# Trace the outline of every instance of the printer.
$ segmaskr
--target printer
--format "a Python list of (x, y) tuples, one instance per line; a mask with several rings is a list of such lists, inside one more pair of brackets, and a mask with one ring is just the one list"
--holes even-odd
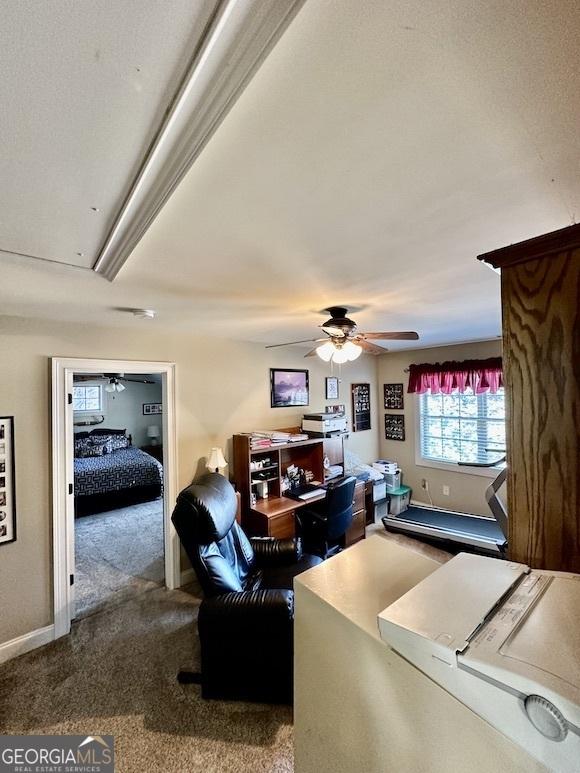
[(347, 419), (344, 413), (328, 413), (323, 412), (317, 413), (304, 414), (302, 422), (302, 430), (311, 434), (322, 436), (346, 433), (348, 429)]
[(378, 623), (381, 639), (396, 652), (502, 733), (550, 769), (565, 773), (580, 771), (580, 575), (531, 569), (527, 566), (474, 555), (459, 554), (422, 581), (379, 614)]

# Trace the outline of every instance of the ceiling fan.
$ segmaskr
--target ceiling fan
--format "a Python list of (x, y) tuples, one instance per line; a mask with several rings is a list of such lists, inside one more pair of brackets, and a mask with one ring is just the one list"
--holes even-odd
[(314, 339), (308, 339), (280, 344), (269, 345), (265, 348), (273, 348), (309, 342), (320, 344), (305, 355), (307, 357), (317, 355), (326, 362), (331, 361), (338, 364), (357, 359), (363, 351), (371, 354), (378, 355), (384, 353), (388, 350), (371, 342), (375, 340), (419, 340), (419, 335), (414, 331), (393, 332), (356, 332), (357, 324), (347, 317), (348, 309), (344, 307), (333, 306), (325, 309), (331, 316), (320, 326), (326, 337)]
[(108, 383), (104, 386), (105, 391), (111, 393), (124, 391), (126, 388), (122, 382), (127, 382), (147, 384), (155, 384), (156, 382), (146, 378), (130, 378), (126, 377), (121, 373), (115, 374), (106, 373), (102, 374), (93, 374), (75, 375), (74, 382), (92, 380), (106, 380)]

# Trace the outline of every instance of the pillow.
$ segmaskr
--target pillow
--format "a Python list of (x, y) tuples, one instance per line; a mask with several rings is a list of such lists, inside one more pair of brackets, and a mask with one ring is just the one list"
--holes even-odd
[(106, 451), (106, 443), (91, 443), (83, 452), (83, 458), (92, 457), (97, 457), (105, 455)]
[(126, 435), (114, 434), (116, 435), (101, 435), (96, 438), (93, 438), (93, 442), (105, 442), (107, 445), (107, 449), (105, 453), (110, 453), (114, 451), (127, 448), (130, 444), (129, 439)]
[(111, 452), (113, 448), (110, 448), (109, 438), (92, 438), (89, 437), (85, 438), (75, 439), (74, 448), (74, 456), (77, 458), (83, 458), (101, 456)]
[(123, 449), (128, 448), (130, 444), (129, 439), (126, 435), (115, 434), (115, 435), (108, 436), (108, 440), (111, 447), (111, 451), (119, 450)]

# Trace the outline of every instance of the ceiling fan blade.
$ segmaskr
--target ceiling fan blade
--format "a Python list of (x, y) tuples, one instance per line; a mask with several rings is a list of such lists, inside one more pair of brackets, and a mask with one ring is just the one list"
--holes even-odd
[(123, 377), (119, 377), (118, 381), (119, 380), (135, 383), (140, 383), (144, 384), (151, 385), (155, 384), (157, 382), (147, 379), (140, 379)]
[(100, 380), (109, 380), (108, 377), (101, 374), (82, 374), (76, 375), (76, 373), (73, 377), (73, 381), (77, 381)]
[(282, 347), (296, 344), (307, 343), (320, 342), (328, 340), (327, 338), (319, 338), (317, 339), (307, 339), (296, 341), (279, 344), (270, 345), (266, 345), (265, 349)]
[(317, 349), (318, 348), (315, 348), (311, 350), (306, 354), (305, 353), (304, 357), (311, 357), (316, 355)]
[(369, 340), (419, 340), (419, 335), (413, 331), (404, 331), (402, 332), (366, 332), (358, 334), (364, 339)]
[(388, 350), (385, 348), (366, 341), (362, 338), (355, 341), (354, 342), (362, 348), (364, 352), (375, 355), (385, 354)]

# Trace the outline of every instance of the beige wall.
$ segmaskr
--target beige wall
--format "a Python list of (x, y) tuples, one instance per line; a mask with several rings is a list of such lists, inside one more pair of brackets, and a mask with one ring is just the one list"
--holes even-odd
[[(267, 350), (258, 345), (168, 333), (147, 320), (139, 329), (102, 328), (45, 321), (0, 317), (0, 415), (15, 415), (16, 483), (18, 540), (0, 548), (0, 643), (49, 624), (52, 620), (50, 408), (50, 383), (49, 356), (173, 361), (177, 366), (178, 477), (180, 486), (185, 486), (202, 466), (211, 445), (223, 445), (227, 459), (231, 457), (231, 437), (234, 432), (298, 425), (303, 411), (289, 408), (270, 409), (269, 367), (307, 367), (310, 371), (310, 410), (324, 408), (324, 377), (329, 374), (329, 366), (315, 358), (303, 359), (303, 352), (293, 349)], [(350, 405), (350, 381), (369, 381), (372, 388), (373, 424), (371, 431), (353, 434), (349, 447), (367, 461), (372, 461), (378, 454), (377, 360), (364, 355), (357, 362), (344, 366), (339, 401)]]
[[(449, 470), (444, 470), (415, 465), (416, 436), (415, 431), (417, 396), (404, 393), (404, 407), (406, 438), (405, 442), (384, 440), (384, 413), (382, 397), (384, 383), (403, 383), (407, 389), (408, 375), (405, 370), (412, 363), (432, 363), (447, 360), (457, 360), (501, 356), (501, 342), (497, 340), (478, 343), (385, 354), (379, 357), (378, 374), (378, 387), (381, 402), (380, 419), (380, 457), (396, 460), (404, 473), (404, 483), (412, 487), (414, 500), (428, 503), (428, 497), (421, 487), (421, 478), (427, 479), (433, 504), (440, 507), (491, 516), (484, 497), (485, 488), (490, 484), (490, 478)], [(450, 487), (450, 496), (444, 496), (441, 489), (445, 485)]]

